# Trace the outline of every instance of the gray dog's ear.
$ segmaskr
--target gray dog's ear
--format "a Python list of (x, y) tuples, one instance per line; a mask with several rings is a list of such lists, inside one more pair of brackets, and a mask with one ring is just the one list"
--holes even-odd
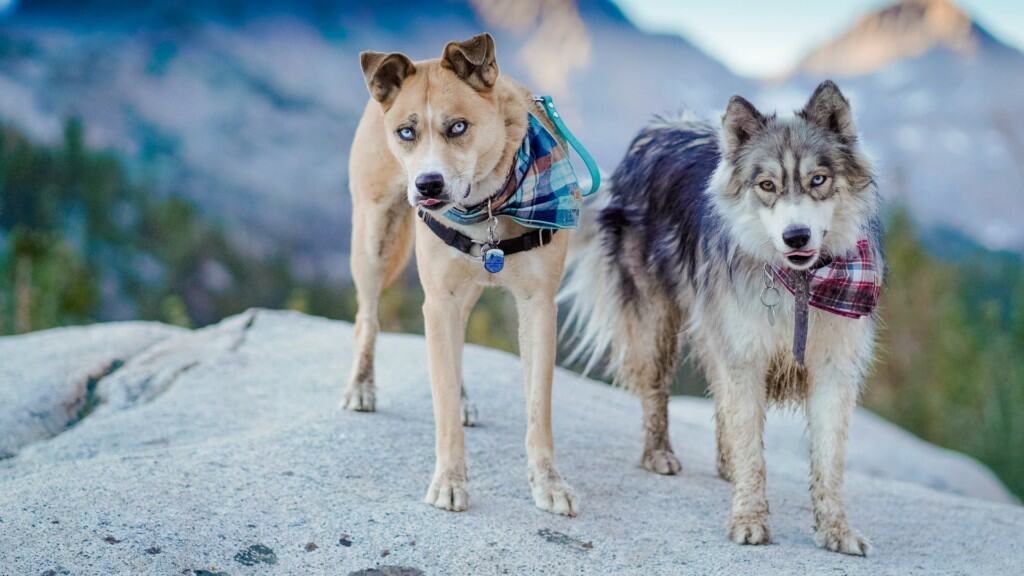
[(825, 80), (815, 90), (806, 106), (798, 114), (807, 121), (826, 129), (848, 140), (856, 140), (856, 131), (849, 102), (832, 80)]
[(741, 96), (735, 95), (730, 100), (723, 118), (723, 130), (724, 146), (726, 150), (734, 151), (748, 141), (751, 137), (765, 126), (765, 117), (748, 101)]
[(415, 67), (408, 57), (400, 53), (385, 53), (370, 51), (360, 52), (360, 62), (367, 86), (372, 97), (379, 102), (386, 108), (390, 107), (398, 93), (405, 78), (415, 72)]
[(495, 44), (492, 36), (487, 33), (482, 33), (462, 42), (450, 42), (445, 46), (441, 59), (441, 66), (453, 71), (456, 75), (478, 91), (488, 91), (493, 87), (499, 75), (499, 70), (496, 60)]

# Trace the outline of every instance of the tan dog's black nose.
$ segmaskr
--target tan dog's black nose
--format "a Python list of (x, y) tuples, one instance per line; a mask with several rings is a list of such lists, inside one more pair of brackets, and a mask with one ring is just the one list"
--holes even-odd
[(438, 172), (429, 172), (421, 174), (416, 178), (415, 183), (418, 192), (425, 197), (431, 198), (440, 196), (444, 190), (445, 183), (443, 175)]

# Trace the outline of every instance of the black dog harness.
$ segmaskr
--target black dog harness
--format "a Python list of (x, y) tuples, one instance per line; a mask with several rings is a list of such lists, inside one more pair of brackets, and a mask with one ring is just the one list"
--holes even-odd
[(487, 242), (478, 242), (454, 229), (443, 224), (422, 209), (418, 209), (417, 214), (434, 234), (447, 245), (475, 258), (481, 258), (486, 249), (500, 249), (505, 256), (528, 251), (549, 244), (557, 230), (544, 228), (529, 232), (517, 237), (498, 241), (493, 245)]

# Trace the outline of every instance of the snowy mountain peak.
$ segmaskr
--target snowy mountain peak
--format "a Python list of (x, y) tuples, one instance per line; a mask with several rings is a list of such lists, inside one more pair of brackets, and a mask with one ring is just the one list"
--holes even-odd
[(857, 76), (870, 73), (892, 62), (920, 56), (936, 48), (944, 49), (972, 57), (982, 48), (1001, 44), (952, 0), (903, 0), (897, 3), (865, 15), (843, 34), (811, 52), (798, 67), (798, 71), (814, 75)]

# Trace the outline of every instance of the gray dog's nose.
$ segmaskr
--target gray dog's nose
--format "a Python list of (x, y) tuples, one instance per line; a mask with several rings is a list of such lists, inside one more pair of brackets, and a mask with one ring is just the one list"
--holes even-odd
[(795, 249), (800, 249), (807, 245), (811, 237), (811, 232), (809, 228), (801, 225), (787, 227), (782, 234), (785, 245)]
[(425, 197), (435, 197), (440, 196), (444, 189), (445, 184), (443, 175), (438, 172), (429, 172), (418, 175), (415, 181), (416, 189)]

